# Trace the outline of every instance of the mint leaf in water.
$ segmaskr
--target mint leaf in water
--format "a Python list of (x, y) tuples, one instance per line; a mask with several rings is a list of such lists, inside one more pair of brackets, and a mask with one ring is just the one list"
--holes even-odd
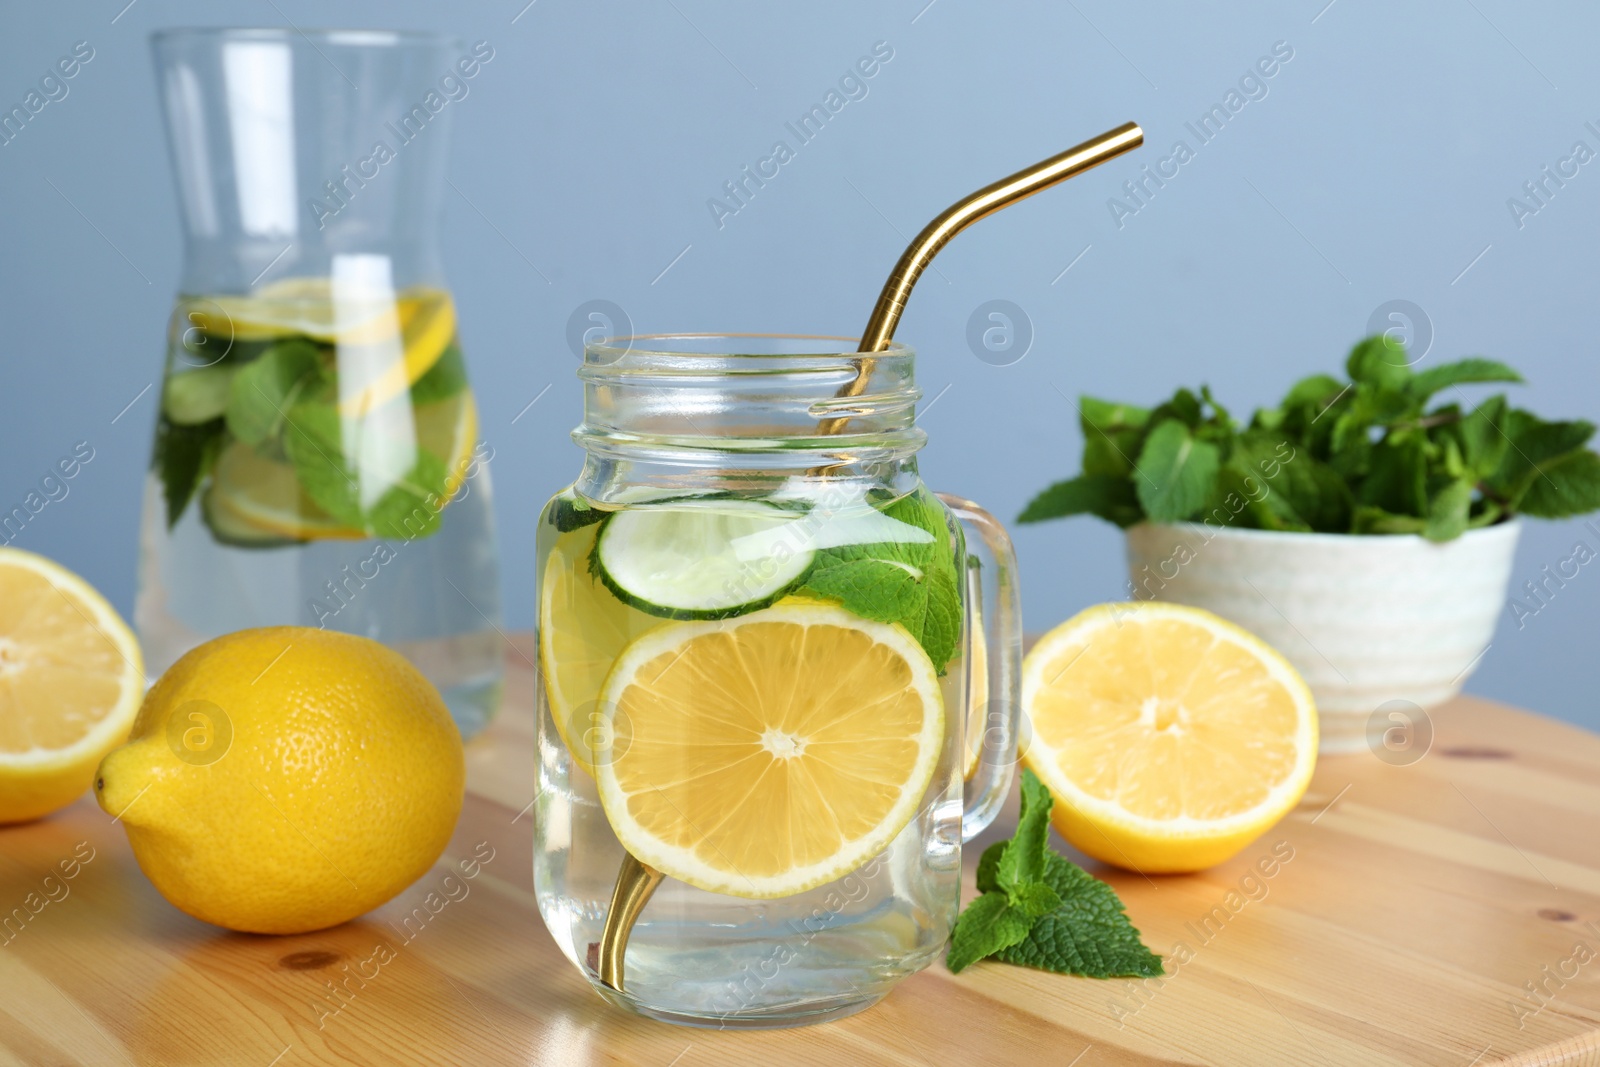
[(429, 370), (411, 386), (411, 396), (413, 404), (421, 405), (455, 396), (467, 387), (466, 371), (460, 348), (453, 343), (448, 346)]
[(950, 535), (942, 505), (924, 488), (882, 509), (885, 515), (931, 533), (932, 540), (922, 543), (900, 541), (847, 545), (819, 550), (804, 588), (814, 595), (839, 601), (849, 612), (876, 621), (902, 624), (919, 642), (940, 674), (954, 655), (961, 625), (961, 602)]
[(164, 417), (158, 421), (154, 455), (154, 463), (162, 483), (169, 530), (176, 525), (219, 451), (225, 434), (224, 422), (219, 418), (196, 425), (179, 425)]
[(991, 845), (980, 858), (977, 870), (978, 897), (963, 911), (954, 929), (947, 964), (953, 973), (985, 957), (1062, 973), (1093, 977), (1156, 976), (1163, 973), (1161, 959), (1144, 946), (1112, 888), (1048, 849), (1048, 817), (1054, 799), (1031, 770), (1024, 770), (1018, 830), (1011, 840)]
[[(377, 461), (388, 457), (365, 457), (345, 452), (339, 413), (331, 404), (310, 402), (297, 405), (288, 415), (282, 441), (300, 485), (316, 504), (342, 523), (362, 529), (370, 535), (399, 540), (410, 540), (433, 533), (439, 527), (439, 503), (449, 475), (443, 460), (424, 449), (415, 449), (410, 467), (403, 471), (383, 469)], [(376, 491), (376, 499), (366, 500)]]
[(322, 361), (317, 347), (303, 340), (292, 340), (273, 345), (257, 359), (243, 366), (232, 378), (226, 409), (227, 427), (234, 437), (251, 445), (258, 445), (281, 434), (288, 413), (306, 391), (322, 378)]

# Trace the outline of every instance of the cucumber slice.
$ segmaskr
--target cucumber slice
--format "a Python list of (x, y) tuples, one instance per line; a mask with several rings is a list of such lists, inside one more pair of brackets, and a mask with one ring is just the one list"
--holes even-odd
[(239, 367), (234, 364), (176, 372), (166, 379), (163, 388), (163, 410), (169, 420), (178, 425), (196, 425), (221, 416), (226, 411), (233, 379)]
[[(608, 517), (601, 528), (591, 560), (593, 570), (618, 598), (648, 614), (675, 619), (719, 619), (741, 615), (771, 605), (799, 584), (813, 562), (814, 550), (804, 526), (804, 513), (750, 501), (719, 499), (622, 510)], [(793, 538), (782, 537), (781, 526), (793, 526)]]

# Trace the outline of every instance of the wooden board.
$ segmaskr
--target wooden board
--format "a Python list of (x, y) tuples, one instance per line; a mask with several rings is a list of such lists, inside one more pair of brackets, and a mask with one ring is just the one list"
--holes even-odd
[[(908, 980), (874, 1009), (837, 1023), (797, 1030), (742, 1033), (682, 1029), (629, 1016), (602, 1003), (554, 946), (538, 917), (531, 890), (532, 640), (520, 639), (512, 654), (506, 713), (469, 751), (470, 795), (454, 841), (434, 871), (376, 913), (328, 932), (279, 938), (232, 934), (192, 920), (164, 902), (138, 870), (120, 829), (88, 799), (36, 825), (0, 829), (0, 913), (22, 905), (65, 860), (79, 859), (74, 879), (51, 883), (52, 899), (0, 945), (0, 1063), (29, 1065), (574, 1064), (716, 1065), (979, 1064), (1441, 1065), (1600, 1064), (1600, 736), (1467, 697), (1435, 711), (1433, 749), (1411, 766), (1390, 766), (1368, 754), (1323, 759), (1305, 802), (1236, 860), (1198, 876), (1152, 878), (1090, 866), (1114, 884), (1152, 946), (1180, 963), (1165, 980), (1096, 982), (983, 963), (953, 977), (939, 964)], [(493, 856), (436, 914), (417, 910), (461, 858)], [(393, 947), (388, 963), (371, 963), (379, 942)]]

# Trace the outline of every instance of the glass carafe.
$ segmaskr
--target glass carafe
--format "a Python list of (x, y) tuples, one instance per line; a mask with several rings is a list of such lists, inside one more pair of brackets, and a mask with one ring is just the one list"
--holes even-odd
[[(1010, 785), (1016, 748), (1020, 626), (1014, 558), (1004, 529), (973, 503), (929, 493), (918, 477), (913, 353), (903, 345), (863, 357), (849, 339), (781, 336), (675, 336), (606, 341), (585, 350), (585, 419), (574, 435), (587, 453), (579, 479), (549, 502), (539, 524), (540, 684), (535, 879), (538, 906), (558, 945), (604, 997), (631, 1010), (673, 1022), (722, 1027), (784, 1026), (836, 1018), (867, 1007), (942, 951), (957, 913), (962, 843), (990, 822)], [(839, 396), (866, 359), (868, 374), (860, 396)]]
[(166, 364), (143, 517), (136, 622), (152, 677), (198, 642), (248, 626), (298, 624), (359, 634), (385, 642), (410, 657), (441, 690), (464, 734), (476, 733), (498, 705), (501, 687), (501, 615), (488, 460), (457, 337), (455, 306), (440, 267), (437, 241), (450, 117), (493, 50), (429, 35), (372, 31), (185, 29), (157, 33), (152, 40), (185, 231), (184, 266), (168, 331)]

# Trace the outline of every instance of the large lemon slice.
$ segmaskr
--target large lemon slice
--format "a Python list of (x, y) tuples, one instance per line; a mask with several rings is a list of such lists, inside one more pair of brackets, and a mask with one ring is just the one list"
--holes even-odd
[(1032, 724), (1032, 738), (1023, 758), (1057, 797), (1051, 820), (1076, 848), (1104, 862), (1148, 872), (1189, 872), (1217, 864), (1238, 852), (1282, 817), (1304, 794), (1315, 764), (1319, 730), (1311, 691), (1287, 661), (1256, 637), (1204, 610), (1177, 605), (1148, 602), (1102, 605), (1080, 613), (1043, 637), (1023, 661), (1022, 705)]
[(667, 623), (635, 640), (621, 655), (603, 687), (600, 707), (609, 724), (610, 749), (596, 751), (596, 776), (602, 805), (619, 842), (640, 861), (699, 888), (747, 898), (773, 898), (795, 894), (841, 877), (886, 848), (914, 816), (938, 763), (944, 736), (944, 710), (935, 669), (917, 641), (900, 626), (863, 620), (834, 605), (790, 599), (732, 620)]
[(381, 288), (340, 288), (336, 298), (334, 281), (326, 276), (295, 276), (268, 283), (247, 294), (219, 294), (195, 299), (187, 319), (213, 336), (247, 341), (299, 335), (323, 342), (365, 343), (397, 335), (396, 299)]
[(539, 624), (540, 665), (551, 715), (561, 738), (573, 758), (584, 771), (593, 774), (594, 746), (605, 742), (609, 728), (599, 710), (598, 698), (607, 675), (624, 648), (640, 635), (663, 624), (661, 619), (643, 613), (619, 600), (590, 572), (589, 560), (598, 527), (591, 525), (560, 535), (546, 563), (541, 588)]
[(65, 806), (88, 789), (100, 758), (126, 738), (144, 693), (143, 663), (136, 638), (112, 607), (81, 578), (45, 558), (15, 548), (0, 548), (0, 824), (35, 818)]
[(263, 286), (248, 295), (221, 294), (194, 300), (184, 319), (218, 338), (242, 341), (263, 341), (298, 336), (339, 347), (338, 359), (342, 383), (340, 409), (346, 414), (359, 414), (383, 404), (416, 382), (436, 364), (456, 337), (456, 316), (452, 296), (444, 290), (426, 286), (412, 286), (395, 294), (381, 288), (362, 289), (337, 286), (329, 277), (291, 277)]

